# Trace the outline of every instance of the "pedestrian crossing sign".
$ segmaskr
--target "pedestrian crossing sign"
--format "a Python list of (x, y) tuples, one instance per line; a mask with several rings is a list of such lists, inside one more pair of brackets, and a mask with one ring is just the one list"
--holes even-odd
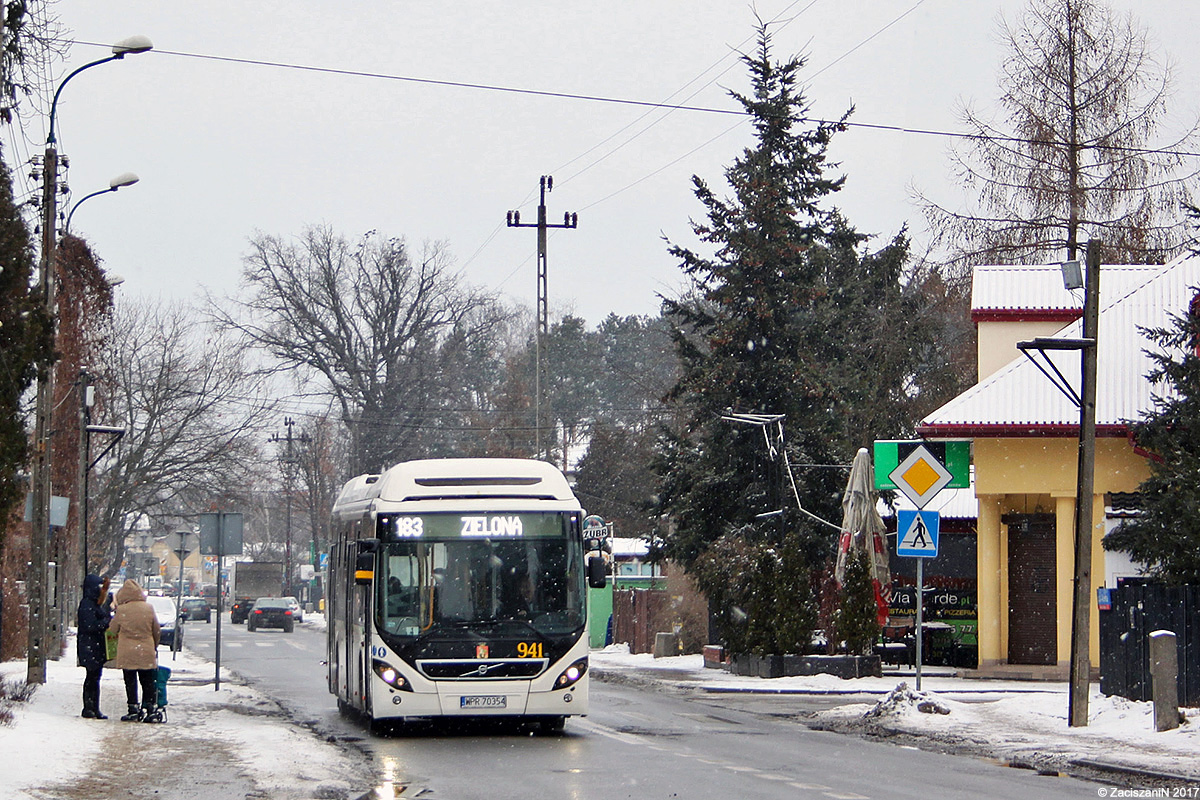
[(937, 556), (940, 524), (940, 514), (936, 512), (899, 509), (897, 513), (897, 527), (898, 535), (896, 552), (898, 556), (931, 558)]

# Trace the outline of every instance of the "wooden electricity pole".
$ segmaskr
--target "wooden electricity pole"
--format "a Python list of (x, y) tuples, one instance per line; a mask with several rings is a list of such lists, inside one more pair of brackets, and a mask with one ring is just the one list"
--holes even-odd
[(1074, 586), (1069, 697), (1069, 726), (1084, 727), (1088, 725), (1088, 697), (1090, 686), (1090, 648), (1091, 568), (1093, 532), (1093, 507), (1095, 456), (1097, 345), (1100, 290), (1100, 241), (1092, 238), (1087, 244), (1082, 336), (1079, 446), (1074, 537)]

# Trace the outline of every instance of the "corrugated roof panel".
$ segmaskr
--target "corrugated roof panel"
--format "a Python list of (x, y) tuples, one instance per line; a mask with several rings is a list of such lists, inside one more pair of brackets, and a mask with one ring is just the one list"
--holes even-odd
[[(1152, 365), (1144, 351), (1150, 344), (1140, 329), (1171, 326), (1170, 316), (1185, 313), (1200, 279), (1200, 256), (1184, 256), (1164, 266), (1115, 269), (1116, 276), (1110, 279), (1108, 266), (1101, 270), (1102, 305), (1099, 317), (1097, 383), (1097, 426), (1117, 426), (1136, 419), (1151, 406), (1151, 387), (1146, 377)], [(924, 429), (996, 426), (1078, 426), (1079, 409), (1045, 377), (1026, 356), (1020, 356), (926, 418)], [(1077, 389), (1080, 381), (1080, 354), (1074, 351), (1058, 351), (1048, 353), (1066, 380)], [(1079, 320), (1062, 329), (1054, 338), (1080, 338), (1082, 325)]]
[[(972, 312), (1027, 310), (1032, 311), (1059, 311), (1082, 310), (1082, 290), (1069, 291), (1064, 288), (1061, 269), (1058, 264), (1028, 266), (990, 265), (975, 267), (972, 278)], [(1151, 265), (1103, 265), (1102, 293), (1108, 298), (1125, 294), (1133, 287), (1141, 284), (1162, 267)]]

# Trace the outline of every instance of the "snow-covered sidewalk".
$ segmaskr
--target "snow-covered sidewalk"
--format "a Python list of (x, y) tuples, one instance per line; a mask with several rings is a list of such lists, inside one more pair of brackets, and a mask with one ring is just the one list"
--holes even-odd
[(1189, 721), (1172, 731), (1155, 733), (1152, 703), (1103, 696), (1095, 683), (1089, 697), (1089, 725), (1072, 729), (1067, 725), (1068, 687), (1065, 683), (1025, 682), (962, 679), (948, 674), (923, 674), (921, 696), (914, 693), (912, 676), (846, 680), (827, 675), (772, 679), (732, 675), (720, 669), (705, 669), (701, 655), (654, 659), (650, 654), (630, 655), (627, 645), (616, 645), (591, 653), (591, 668), (600, 675), (616, 674), (708, 692), (715, 697), (731, 692), (789, 692), (823, 694), (866, 694), (879, 696), (875, 703), (853, 703), (818, 712), (804, 720), (806, 724), (831, 730), (920, 739), (945, 749), (991, 756), (1004, 761), (1040, 769), (1065, 771), (1073, 764), (1111, 769), (1115, 776), (1128, 769), (1122, 784), (1140, 786), (1155, 773), (1175, 777), (1200, 791), (1200, 709), (1183, 709)]
[[(242, 800), (248, 796), (268, 800), (338, 799), (361, 796), (372, 784), (371, 765), (365, 756), (346, 750), (289, 721), (274, 702), (222, 670), (220, 691), (214, 689), (215, 666), (185, 649), (173, 660), (170, 652), (160, 648), (159, 662), (173, 670), (168, 687), (168, 722), (160, 725), (118, 721), (126, 708), (122, 672), (105, 669), (101, 687), (101, 708), (109, 720), (92, 720), (80, 718), (83, 669), (76, 666), (73, 638), (65, 657), (47, 663), (47, 680), (27, 702), (13, 704), (13, 724), (0, 727), (0, 748), (5, 766), (0, 772), (0, 797), (15, 800), (82, 800), (153, 797), (168, 800)], [(25, 681), (25, 661), (0, 663), (0, 675), (7, 681)]]

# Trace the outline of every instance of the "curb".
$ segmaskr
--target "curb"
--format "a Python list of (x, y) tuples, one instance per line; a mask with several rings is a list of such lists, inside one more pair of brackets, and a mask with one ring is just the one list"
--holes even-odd
[[(858, 689), (852, 690), (828, 689), (728, 687), (700, 687), (704, 692), (712, 694), (749, 694), (838, 696), (871, 695), (887, 696), (894, 689)], [(1053, 690), (1029, 689), (951, 689), (947, 690), (939, 690), (935, 693), (940, 696), (990, 694), (1004, 695), (1011, 694), (1062, 694)]]
[(1200, 780), (1199, 776), (1158, 771), (1122, 764), (1093, 759), (1074, 759), (1067, 763), (1073, 766), (1104, 772), (1173, 783), (1188, 784), (1193, 784)]

